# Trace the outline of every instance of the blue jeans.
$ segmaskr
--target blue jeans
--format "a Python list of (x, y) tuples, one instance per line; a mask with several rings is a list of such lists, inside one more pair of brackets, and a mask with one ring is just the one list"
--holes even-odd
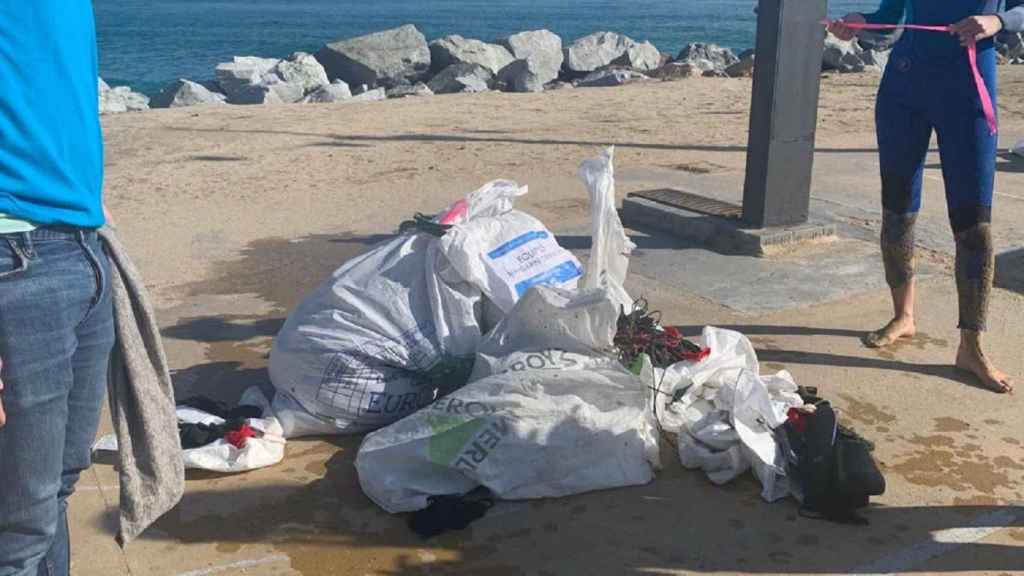
[(0, 430), (0, 576), (68, 576), (70, 557), (66, 507), (80, 473), (91, 465), (91, 448), (97, 429), (106, 386), (109, 358), (115, 337), (109, 283), (109, 264), (95, 232), (70, 230), (41, 229), (31, 233), (0, 235), (0, 358), (3, 362), (3, 401), (8, 424)]

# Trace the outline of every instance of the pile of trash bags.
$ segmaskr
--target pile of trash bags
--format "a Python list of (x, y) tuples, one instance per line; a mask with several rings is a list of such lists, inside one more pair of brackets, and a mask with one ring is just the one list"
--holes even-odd
[[(529, 288), (539, 285), (576, 290), (585, 271), (575, 256), (558, 244), (553, 233), (539, 220), (512, 207), (515, 199), (527, 194), (527, 188), (503, 179), (485, 185), (434, 218), (418, 217), (403, 233), (342, 266), (291, 314), (273, 344), (269, 369), (276, 392), (273, 406), (288, 438), (314, 435), (367, 433), (402, 419), (466, 384), (484, 335), (513, 309)], [(593, 205), (596, 234), (594, 261), (605, 263), (591, 270), (583, 286), (598, 286), (607, 274), (624, 278), (631, 246), (615, 211), (611, 150), (601, 159), (585, 164), (582, 171), (594, 194), (604, 194)], [(626, 299), (624, 288), (612, 288), (617, 301)]]
[[(762, 376), (754, 347), (741, 333), (708, 327), (698, 343), (687, 342), (675, 329), (663, 327), (628, 295), (624, 285), (633, 248), (616, 211), (613, 150), (583, 164), (580, 173), (591, 199), (593, 249), (585, 268), (540, 221), (512, 206), (527, 190), (511, 181), (493, 181), (434, 217), (420, 216), (403, 226), (403, 233), (345, 264), (295, 310), (274, 342), (269, 369), (276, 392), (272, 407), (286, 437), (367, 433), (355, 461), (362, 490), (383, 509), (392, 513), (456, 509), (465, 504), (473, 517), (487, 510), (483, 500), (546, 498), (649, 483), (661, 465), (661, 439), (669, 438), (686, 468), (703, 470), (714, 484), (724, 484), (751, 470), (762, 484), (762, 498), (771, 502), (792, 495), (829, 518), (850, 518), (884, 487), (865, 443), (850, 444), (838, 455), (839, 428), (828, 403), (799, 388), (787, 371)], [(420, 518), (420, 524), (464, 514), (444, 513)]]

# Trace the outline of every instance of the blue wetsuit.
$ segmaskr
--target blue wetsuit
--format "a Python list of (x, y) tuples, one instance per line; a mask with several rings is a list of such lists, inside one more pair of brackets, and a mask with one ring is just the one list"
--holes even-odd
[[(981, 222), (990, 222), (997, 139), (988, 129), (966, 53), (955, 36), (932, 32), (907, 30), (894, 47), (878, 96), (876, 119), (885, 210), (898, 214), (917, 213), (921, 205), (921, 182), (925, 157), (933, 129), (937, 133), (950, 218), (954, 232), (958, 234)], [(999, 13), (1000, 0), (884, 0), (879, 11), (864, 15), (869, 23), (909, 23), (929, 25), (949, 25), (972, 15), (999, 14), (1006, 30), (1018, 31), (1024, 28), (1024, 7)], [(978, 66), (995, 103), (996, 93), (996, 55), (991, 38), (978, 43)]]
[[(914, 272), (914, 227), (920, 207), (924, 163), (933, 130), (938, 136), (949, 216), (956, 240), (956, 272), (961, 330), (985, 331), (989, 298), (994, 278), (994, 255), (990, 227), (997, 139), (989, 130), (967, 54), (955, 35), (926, 31), (906, 30), (894, 47), (880, 87), (876, 108), (876, 120), (882, 184), (883, 217), (881, 243), (887, 281), (894, 290), (912, 281)], [(1024, 31), (1024, 8), (1015, 0), (1008, 0), (1008, 10), (999, 13), (1000, 0), (884, 0), (878, 11), (864, 16), (869, 23), (894, 24), (949, 25), (976, 15), (998, 15), (1006, 31)], [(977, 43), (978, 65), (993, 101), (996, 97), (996, 55), (992, 38)]]

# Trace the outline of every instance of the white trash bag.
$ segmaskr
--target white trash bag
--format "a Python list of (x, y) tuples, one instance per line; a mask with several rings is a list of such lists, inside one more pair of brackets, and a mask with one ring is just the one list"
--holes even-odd
[(522, 286), (540, 283), (574, 287), (579, 275), (579, 263), (556, 244), (552, 234), (539, 221), (512, 208), (514, 200), (528, 191), (513, 182), (500, 180), (489, 183), (446, 211), (439, 221), (453, 227), (441, 238), (425, 233), (407, 233), (379, 245), (342, 266), (292, 313), (274, 342), (269, 369), (277, 393), (273, 405), (288, 437), (329, 434), (356, 434), (378, 429), (421, 409), (465, 382), (485, 326), (481, 325), (486, 296), (498, 298), (501, 311), (509, 310)]
[(658, 419), (664, 431), (677, 435), (680, 460), (686, 468), (703, 470), (714, 484), (725, 484), (751, 469), (763, 485), (762, 497), (769, 502), (788, 496), (790, 491), (786, 476), (786, 462), (774, 438), (773, 430), (785, 423), (789, 409), (803, 405), (791, 375), (784, 370), (773, 376), (760, 376), (756, 354), (749, 340), (738, 332), (709, 327), (704, 330), (704, 344), (711, 349), (711, 355), (704, 362), (676, 364), (655, 377), (663, 398), (673, 398), (672, 402), (658, 402)]
[(623, 368), (611, 350), (619, 309), (605, 291), (578, 293), (545, 287), (533, 287), (481, 345), (473, 382), (421, 411), (365, 438), (355, 462), (363, 491), (382, 508), (394, 514), (426, 508), (430, 496), (462, 494), (483, 485), (501, 499), (526, 499), (564, 496), (589, 491), (649, 483), (659, 462), (657, 422), (652, 411), (653, 395), (641, 379)]

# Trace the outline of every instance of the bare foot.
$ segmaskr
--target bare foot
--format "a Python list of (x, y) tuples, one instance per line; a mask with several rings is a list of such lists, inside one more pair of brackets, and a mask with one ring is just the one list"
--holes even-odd
[(966, 343), (961, 343), (957, 354), (956, 367), (975, 376), (985, 388), (997, 393), (1004, 394), (1012, 393), (1015, 389), (1012, 380), (1004, 373), (995, 368), (979, 348), (973, 347)]
[(916, 327), (913, 317), (896, 317), (883, 328), (877, 331), (871, 332), (866, 335), (863, 340), (865, 345), (871, 348), (884, 348), (890, 346), (899, 340), (911, 338), (916, 335)]

